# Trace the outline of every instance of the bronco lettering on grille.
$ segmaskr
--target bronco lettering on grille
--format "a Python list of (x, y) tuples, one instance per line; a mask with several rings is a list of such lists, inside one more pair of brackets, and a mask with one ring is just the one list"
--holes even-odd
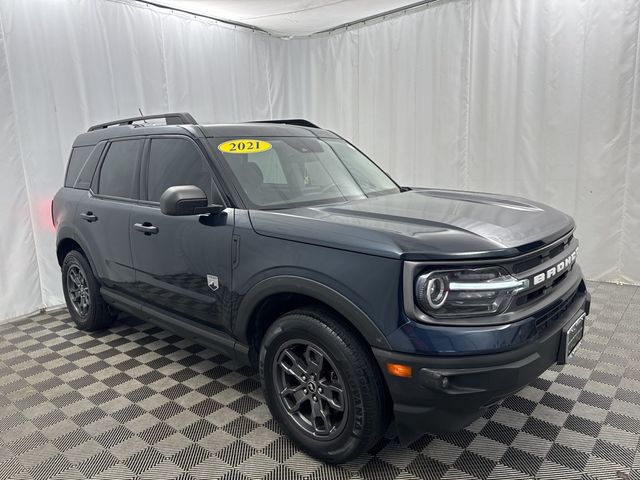
[(568, 256), (557, 264), (550, 268), (545, 271), (533, 276), (533, 286), (538, 285), (569, 269), (570, 266), (576, 261), (577, 253), (577, 248)]

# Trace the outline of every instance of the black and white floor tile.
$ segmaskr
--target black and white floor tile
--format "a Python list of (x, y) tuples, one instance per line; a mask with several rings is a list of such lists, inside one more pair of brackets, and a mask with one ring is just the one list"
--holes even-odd
[(0, 325), (0, 479), (24, 480), (63, 479), (178, 479), (182, 480), (243, 479), (523, 479), (640, 480), (640, 290), (636, 287), (589, 283), (594, 300), (585, 338), (569, 365), (551, 368), (532, 384), (459, 433), (440, 437), (426, 436), (408, 447), (400, 447), (392, 438), (384, 438), (370, 452), (343, 466), (327, 466), (298, 452), (271, 417), (255, 371), (160, 328), (129, 318), (121, 321), (108, 331), (88, 334), (75, 329), (66, 310), (42, 314)]

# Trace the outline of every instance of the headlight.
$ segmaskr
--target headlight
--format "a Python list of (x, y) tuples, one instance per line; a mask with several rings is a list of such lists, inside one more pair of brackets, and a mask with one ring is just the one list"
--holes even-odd
[(529, 286), (529, 280), (518, 280), (499, 267), (477, 269), (455, 270), (442, 270), (425, 273), (417, 277), (415, 287), (415, 297), (417, 305), (424, 313), (436, 317), (454, 317), (492, 315), (500, 313), (507, 309), (514, 295)]

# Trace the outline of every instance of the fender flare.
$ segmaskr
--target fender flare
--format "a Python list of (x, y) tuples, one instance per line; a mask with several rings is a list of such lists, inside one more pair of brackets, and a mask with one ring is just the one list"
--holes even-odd
[(56, 255), (61, 243), (66, 240), (71, 240), (79, 245), (92, 270), (94, 275), (100, 284), (102, 283), (97, 270), (91, 254), (85, 245), (83, 239), (78, 236), (76, 231), (72, 228), (66, 226), (58, 230), (56, 237)]
[(260, 281), (255, 285), (244, 295), (237, 312), (236, 319), (233, 329), (235, 337), (242, 343), (248, 345), (248, 330), (253, 312), (263, 300), (274, 294), (291, 293), (305, 295), (322, 302), (336, 311), (346, 319), (365, 339), (370, 345), (379, 348), (389, 350), (391, 347), (382, 331), (361, 309), (345, 296), (322, 283), (303, 277), (291, 275), (279, 275)]

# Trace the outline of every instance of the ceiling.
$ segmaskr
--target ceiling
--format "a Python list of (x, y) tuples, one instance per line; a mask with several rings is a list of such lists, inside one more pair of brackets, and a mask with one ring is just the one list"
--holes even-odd
[(404, 0), (242, 0), (149, 0), (153, 3), (215, 18), (251, 25), (280, 36), (296, 36), (307, 35), (414, 4), (417, 0), (410, 1)]

